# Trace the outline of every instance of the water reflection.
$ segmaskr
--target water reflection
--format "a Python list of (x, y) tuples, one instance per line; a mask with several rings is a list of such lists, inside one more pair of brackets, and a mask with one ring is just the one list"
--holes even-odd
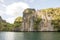
[(39, 37), (40, 33), (34, 32), (25, 32), (24, 35), (24, 40), (39, 40), (40, 39), (40, 35)]
[[(0, 40), (5, 40), (5, 33), (4, 32), (0, 32)], [(2, 34), (3, 34), (3, 35), (2, 36)]]
[(25, 32), (24, 35), (24, 40), (52, 40), (53, 39), (53, 35), (52, 37), (53, 33), (43, 32)]
[(14, 40), (23, 40), (24, 38), (23, 39), (24, 35), (23, 32), (15, 32), (14, 36), (15, 34)]
[(6, 32), (5, 35), (5, 40), (14, 40), (14, 32)]
[(41, 32), (40, 35), (41, 40), (53, 40), (53, 32)]
[(59, 32), (25, 32), (24, 35), (24, 40), (60, 40), (60, 37), (59, 39), (60, 35)]
[(0, 32), (0, 40), (60, 40), (60, 33), (58, 32)]

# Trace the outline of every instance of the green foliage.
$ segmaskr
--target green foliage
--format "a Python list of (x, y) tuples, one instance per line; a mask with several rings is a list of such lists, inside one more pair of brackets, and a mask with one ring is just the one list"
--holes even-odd
[(23, 13), (27, 13), (30, 14), (35, 12), (35, 9), (32, 9), (29, 8), (25, 9)]
[(54, 29), (60, 30), (60, 20), (52, 20), (52, 25), (54, 25)]
[(22, 17), (17, 17), (14, 22), (15, 26), (17, 27), (21, 26), (22, 21)]
[(15, 29), (19, 28), (20, 30), (19, 26), (20, 27), (22, 23), (22, 17), (17, 17), (14, 22), (14, 24), (7, 23), (7, 22), (0, 18), (1, 19), (0, 22), (0, 31), (15, 31)]
[(34, 20), (34, 29), (37, 30), (38, 30), (39, 23), (40, 23), (42, 19), (39, 17), (37, 17), (37, 20)]
[(14, 22), (14, 30), (16, 31), (20, 31), (20, 30), (22, 23), (22, 17), (17, 17)]
[[(54, 25), (54, 29), (60, 30), (60, 8), (50, 8), (46, 9), (42, 9), (45, 10), (46, 14), (50, 16), (48, 17), (51, 17), (51, 22), (52, 20), (51, 24)], [(43, 12), (43, 11), (42, 10), (42, 12)]]
[(1, 31), (12, 31), (13, 27), (13, 25), (8, 23), (4, 25), (4, 29)]

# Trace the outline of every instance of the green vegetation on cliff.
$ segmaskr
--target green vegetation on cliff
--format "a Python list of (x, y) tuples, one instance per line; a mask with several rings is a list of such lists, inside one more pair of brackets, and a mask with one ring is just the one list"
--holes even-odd
[[(41, 10), (43, 15), (47, 16), (45, 14), (47, 14), (48, 15), (48, 17), (51, 17), (51, 23), (53, 26), (54, 27), (54, 30), (57, 30), (60, 31), (60, 8), (48, 8), (48, 9), (42, 9), (40, 10), (41, 13)], [(6, 21), (1, 18), (1, 16), (0, 16), (0, 31), (21, 31), (21, 27), (22, 27), (22, 17), (17, 17), (14, 22), (14, 24), (7, 23)], [(38, 27), (37, 27), (39, 24), (41, 22), (42, 18), (40, 17), (37, 18), (37, 20), (34, 20), (34, 28), (35, 30), (38, 30)], [(29, 11), (31, 13), (32, 10)], [(43, 13), (44, 11), (45, 13)], [(34, 10), (34, 9), (33, 9)], [(27, 11), (28, 12), (28, 11)], [(40, 14), (39, 14), (40, 15)]]
[[(1, 18), (1, 15), (0, 18), (0, 31), (20, 31), (21, 24), (22, 20), (22, 17), (17, 17), (14, 22), (14, 24), (7, 23), (6, 21)], [(17, 30), (18, 29), (20, 30)]]
[(54, 29), (60, 31), (60, 8), (50, 8), (46, 9), (42, 9), (45, 10), (49, 17), (50, 15), (51, 19), (52, 17), (51, 22), (52, 20), (51, 24), (53, 25)]
[(14, 22), (14, 31), (20, 31), (22, 26), (22, 17), (17, 17)]

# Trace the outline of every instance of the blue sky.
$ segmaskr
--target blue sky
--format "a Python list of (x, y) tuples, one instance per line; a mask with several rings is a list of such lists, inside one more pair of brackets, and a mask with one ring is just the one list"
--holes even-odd
[(48, 8), (53, 8), (60, 7), (60, 0), (0, 0), (0, 17), (1, 15), (3, 19), (10, 23), (13, 23), (16, 17), (24, 15), (22, 13), (24, 9), (29, 8), (33, 8), (38, 10)]

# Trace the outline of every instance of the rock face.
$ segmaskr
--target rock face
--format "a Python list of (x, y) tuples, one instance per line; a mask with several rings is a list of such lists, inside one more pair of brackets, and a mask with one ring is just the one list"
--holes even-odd
[[(22, 25), (23, 25), (23, 31), (53, 31), (53, 28), (51, 24), (51, 16), (50, 16), (47, 14), (48, 12), (46, 10), (38, 10), (37, 12), (35, 9), (31, 9), (29, 8), (24, 10), (24, 12), (23, 12), (23, 24)], [(42, 20), (37, 23), (37, 22), (35, 22), (36, 20), (39, 20), (37, 19), (39, 17), (40, 18), (41, 17)], [(36, 23), (36, 25), (39, 25), (36, 27), (37, 28), (37, 30), (36, 29), (34, 29), (34, 25)], [(34, 20), (35, 20), (35, 21)]]
[(35, 9), (26, 9), (25, 11), (24, 9), (23, 16), (23, 31), (33, 31), (33, 23), (34, 25), (33, 21), (35, 16)]
[[(40, 31), (53, 31), (53, 26), (51, 24), (52, 17), (51, 17), (47, 11), (48, 10), (42, 10), (38, 11), (38, 14), (40, 14), (41, 18), (42, 18), (42, 21), (40, 23)], [(39, 16), (39, 15), (38, 15), (38, 16)]]
[(1, 18), (1, 15), (0, 18), (0, 23), (3, 22), (7, 22)]

